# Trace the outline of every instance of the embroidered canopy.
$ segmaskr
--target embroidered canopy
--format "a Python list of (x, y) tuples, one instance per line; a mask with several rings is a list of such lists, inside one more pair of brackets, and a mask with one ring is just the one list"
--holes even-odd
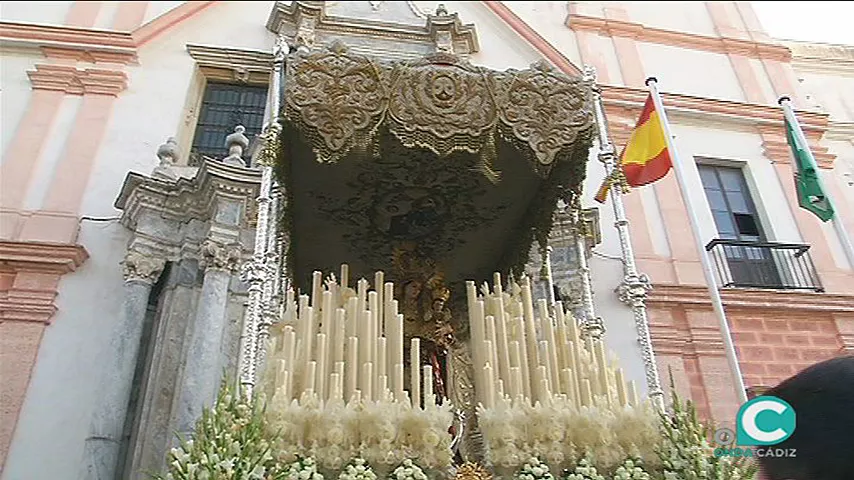
[(524, 70), (495, 71), (476, 66), (457, 56), (440, 52), (415, 61), (385, 62), (352, 53), (340, 42), (320, 51), (292, 54), (287, 62), (282, 97), (283, 128), (276, 171), (289, 199), (282, 221), (290, 235), (289, 268), (301, 286), (315, 269), (331, 270), (348, 261), (354, 274), (367, 276), (377, 269), (391, 270), (393, 256), (403, 248), (435, 262), (450, 284), (459, 279), (490, 279), (493, 271), (519, 271), (526, 261), (534, 239), (544, 243), (552, 224), (552, 214), (559, 197), (570, 202), (579, 194), (595, 126), (592, 104), (592, 80), (562, 75), (543, 62)]

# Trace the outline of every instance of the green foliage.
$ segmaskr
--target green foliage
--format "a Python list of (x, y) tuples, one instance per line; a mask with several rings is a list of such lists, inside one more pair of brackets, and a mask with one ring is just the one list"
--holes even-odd
[(661, 431), (663, 438), (657, 452), (662, 463), (664, 480), (752, 480), (757, 468), (744, 458), (722, 456), (717, 458), (714, 454), (714, 446), (708, 441), (711, 431), (709, 426), (699, 420), (694, 404), (689, 400), (683, 403), (676, 392), (672, 389), (672, 411), (662, 414)]
[(213, 407), (204, 410), (190, 439), (182, 441), (180, 446), (170, 450), (166, 476), (154, 476), (159, 480), (268, 480), (284, 478), (283, 470), (272, 457), (270, 443), (266, 438), (266, 423), (263, 408), (257, 400), (248, 400), (242, 396), (233, 394), (227, 382), (224, 381)]

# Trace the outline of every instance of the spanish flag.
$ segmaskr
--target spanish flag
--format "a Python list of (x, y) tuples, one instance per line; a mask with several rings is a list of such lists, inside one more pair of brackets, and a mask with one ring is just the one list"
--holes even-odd
[[(647, 98), (640, 116), (629, 140), (620, 157), (620, 166), (629, 186), (636, 187), (650, 184), (664, 177), (672, 167), (671, 156), (668, 150), (663, 124), (650, 93)], [(595, 198), (599, 203), (604, 203), (611, 186), (616, 179), (609, 176), (600, 188)]]

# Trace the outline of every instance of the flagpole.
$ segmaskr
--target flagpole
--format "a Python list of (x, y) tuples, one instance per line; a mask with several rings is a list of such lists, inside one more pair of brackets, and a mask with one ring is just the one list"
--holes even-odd
[[(786, 96), (781, 96), (778, 102), (783, 109), (786, 118), (793, 129), (799, 143), (803, 145), (806, 152), (814, 166), (817, 168), (817, 163), (810, 148), (804, 133), (797, 119), (792, 106), (790, 97)], [(854, 270), (854, 246), (841, 218), (838, 210), (834, 209), (834, 213), (831, 220), (839, 239), (848, 261), (850, 268)], [(817, 181), (832, 208), (837, 204), (829, 191), (823, 187), (823, 182), (819, 171)]]
[[(649, 329), (649, 322), (645, 303), (648, 291), (651, 287), (648, 277), (638, 271), (629, 230), (629, 221), (626, 216), (622, 196), (622, 185), (616, 184), (611, 188), (611, 201), (615, 217), (614, 225), (617, 231), (623, 257), (624, 277), (617, 289), (619, 299), (629, 306), (632, 310), (644, 365), (649, 397), (654, 406), (660, 410), (664, 409), (664, 393), (662, 388)], [(601, 93), (598, 87), (594, 87), (594, 105), (598, 129), (599, 145), (599, 159), (605, 167), (606, 178), (610, 177), (617, 167), (614, 147), (609, 137), (607, 123)]]
[(661, 121), (668, 149), (671, 154), (673, 167), (686, 207), (690, 223), (701, 263), (711, 302), (718, 317), (724, 344), (724, 349), (734, 381), (737, 397), (741, 403), (747, 402), (747, 395), (736, 352), (715, 276), (703, 242), (692, 198), (686, 185), (683, 167), (673, 143), (669, 123), (657, 89), (657, 80), (654, 76), (645, 80)]

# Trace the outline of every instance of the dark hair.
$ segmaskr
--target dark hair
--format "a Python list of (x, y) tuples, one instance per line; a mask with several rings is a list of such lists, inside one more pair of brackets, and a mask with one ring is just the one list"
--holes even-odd
[(764, 456), (758, 459), (764, 473), (769, 480), (854, 480), (854, 356), (845, 356), (832, 359), (815, 364), (779, 384), (764, 394), (783, 399), (793, 407), (796, 415), (796, 426), (792, 435), (782, 443), (769, 447), (757, 448), (757, 453), (761, 455), (771, 449), (795, 449), (793, 457), (780, 457)]

